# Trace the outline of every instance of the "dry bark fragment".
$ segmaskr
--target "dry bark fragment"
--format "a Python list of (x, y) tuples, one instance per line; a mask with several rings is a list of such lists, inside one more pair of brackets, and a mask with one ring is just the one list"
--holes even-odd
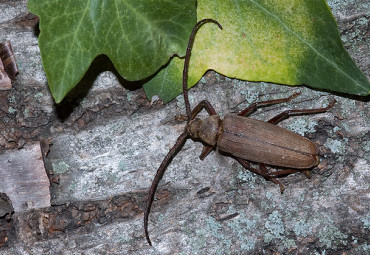
[(50, 206), (50, 193), (49, 188), (50, 184), (43, 163), (41, 150), (39, 144), (34, 145), (24, 149), (7, 153), (0, 155), (0, 177), (0, 192), (4, 192), (8, 195), (12, 202), (15, 212), (18, 212), (38, 208), (46, 207)]
[(1, 43), (0, 44), (0, 90), (8, 90), (11, 88), (12, 84), (11, 85), (11, 80), (15, 78), (19, 71), (16, 63), (14, 53), (13, 53), (11, 45), (9, 41), (5, 41)]

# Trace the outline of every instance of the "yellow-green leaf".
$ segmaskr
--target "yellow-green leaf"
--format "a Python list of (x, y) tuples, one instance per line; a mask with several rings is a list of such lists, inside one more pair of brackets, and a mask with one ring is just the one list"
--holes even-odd
[[(370, 91), (370, 83), (358, 68), (344, 48), (339, 35), (336, 23), (325, 0), (198, 0), (198, 20), (209, 18), (217, 20), (223, 27), (222, 32), (215, 24), (205, 24), (199, 30), (196, 36), (190, 61), (189, 76), (189, 87), (193, 86), (204, 74), (207, 70), (211, 69), (226, 76), (251, 81), (262, 81), (293, 85), (305, 84), (315, 88), (360, 95), (368, 95)], [(181, 92), (182, 69), (183, 61), (178, 59), (173, 59), (168, 67), (160, 72), (157, 76), (144, 86), (148, 96), (158, 95), (166, 102), (171, 100)]]

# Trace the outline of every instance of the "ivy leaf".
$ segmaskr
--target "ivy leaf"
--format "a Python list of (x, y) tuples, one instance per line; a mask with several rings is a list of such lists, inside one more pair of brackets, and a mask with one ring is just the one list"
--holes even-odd
[[(221, 31), (215, 24), (204, 24), (197, 33), (190, 60), (189, 77), (189, 87), (193, 86), (204, 74), (207, 70), (211, 69), (226, 76), (251, 81), (262, 81), (293, 85), (307, 85), (315, 88), (359, 95), (368, 95), (370, 91), (370, 83), (358, 68), (344, 48), (339, 35), (336, 23), (325, 0), (209, 0), (198, 0), (198, 20), (205, 18), (211, 18), (216, 20), (225, 28)], [(183, 60), (176, 58), (155, 77), (143, 86), (149, 98), (154, 95), (158, 95), (164, 102), (168, 102), (181, 93)]]
[(128, 80), (138, 80), (148, 77), (162, 66), (175, 54), (184, 55), (190, 33), (196, 22), (196, 0), (75, 0), (71, 1), (63, 0), (29, 0), (28, 5), (29, 10), (40, 17), (40, 29), (39, 44), (43, 64), (48, 81), (50, 89), (56, 102), (60, 102), (65, 96), (81, 79), (96, 56), (104, 54), (110, 58), (120, 75)]

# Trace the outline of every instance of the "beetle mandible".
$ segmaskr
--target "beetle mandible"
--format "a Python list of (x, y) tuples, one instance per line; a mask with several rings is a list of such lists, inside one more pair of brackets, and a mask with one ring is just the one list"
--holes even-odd
[[(197, 29), (203, 24), (207, 22), (212, 22), (217, 24), (221, 30), (222, 26), (217, 21), (210, 19), (205, 19), (198, 22), (193, 29), (189, 40), (185, 58), (183, 73), (183, 93), (186, 107), (187, 121), (184, 132), (179, 136), (175, 144), (170, 150), (162, 162), (157, 171), (149, 191), (144, 217), (144, 225), (145, 235), (148, 243), (152, 246), (148, 231), (148, 220), (151, 207), (157, 187), (169, 163), (181, 148), (188, 138), (202, 141), (204, 146), (199, 159), (203, 159), (215, 148), (232, 156), (244, 167), (249, 170), (260, 175), (276, 184), (279, 184), (282, 193), (285, 188), (277, 178), (292, 173), (309, 169), (318, 165), (319, 161), (318, 150), (317, 146), (308, 139), (295, 133), (281, 127), (274, 125), (292, 115), (323, 113), (332, 107), (336, 101), (334, 99), (326, 108), (286, 110), (266, 122), (244, 117), (255, 111), (258, 107), (287, 102), (301, 93), (294, 93), (289, 97), (280, 99), (258, 102), (252, 104), (237, 115), (231, 114), (226, 114), (222, 120), (213, 107), (207, 100), (202, 100), (192, 111), (189, 104), (187, 89), (188, 68), (192, 45)], [(286, 168), (278, 171), (269, 172), (265, 165), (268, 165)], [(209, 117), (202, 119), (195, 117), (204, 109), (208, 112)], [(259, 169), (255, 168), (250, 165), (249, 161), (253, 161), (259, 165)]]

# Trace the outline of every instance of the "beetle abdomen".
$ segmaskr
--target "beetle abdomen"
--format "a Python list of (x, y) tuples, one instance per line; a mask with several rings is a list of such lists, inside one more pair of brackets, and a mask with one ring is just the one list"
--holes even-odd
[(293, 168), (300, 169), (306, 169), (315, 166), (319, 163), (318, 150), (316, 145), (308, 139), (290, 131), (270, 123), (231, 114), (226, 114), (223, 123), (223, 132), (219, 137), (217, 145), (220, 151), (226, 152), (243, 159), (270, 165)]

